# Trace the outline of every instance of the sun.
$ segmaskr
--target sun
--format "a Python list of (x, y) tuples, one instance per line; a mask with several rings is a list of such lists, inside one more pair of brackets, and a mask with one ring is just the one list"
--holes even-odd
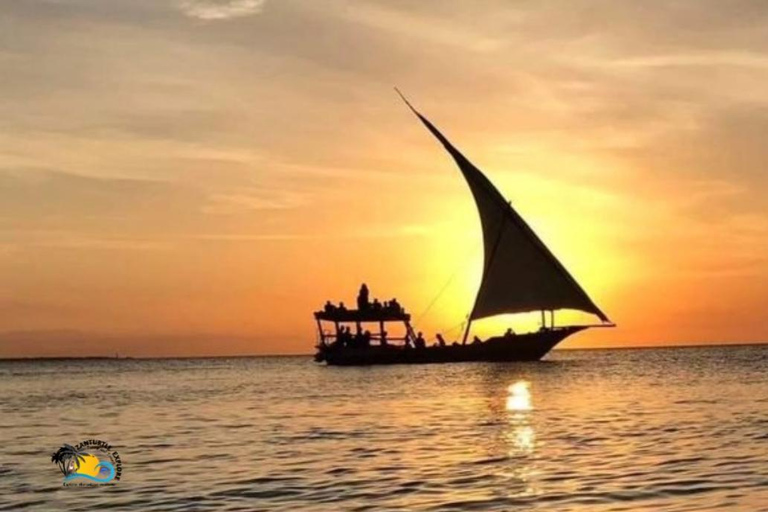
[(76, 472), (77, 474), (88, 475), (95, 477), (99, 476), (100, 469), (96, 466), (101, 462), (95, 455), (86, 454), (80, 460), (80, 465)]

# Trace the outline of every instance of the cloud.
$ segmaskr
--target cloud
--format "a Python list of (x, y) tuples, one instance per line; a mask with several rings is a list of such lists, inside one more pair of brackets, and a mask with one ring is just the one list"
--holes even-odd
[(248, 190), (238, 193), (216, 193), (209, 196), (208, 203), (201, 210), (206, 214), (221, 214), (225, 215), (260, 210), (277, 210), (297, 208), (306, 203), (306, 198), (301, 194), (295, 192), (270, 190), (249, 192)]
[(768, 58), (760, 52), (736, 51), (719, 51), (713, 51), (690, 53), (673, 53), (625, 58), (621, 58), (614, 61), (605, 61), (601, 64), (612, 66), (643, 67), (653, 68), (672, 67), (738, 67), (762, 69), (768, 68)]
[(208, 21), (213, 20), (222, 20), (253, 15), (261, 12), (267, 0), (184, 0), (180, 2), (179, 7), (184, 14), (190, 17)]

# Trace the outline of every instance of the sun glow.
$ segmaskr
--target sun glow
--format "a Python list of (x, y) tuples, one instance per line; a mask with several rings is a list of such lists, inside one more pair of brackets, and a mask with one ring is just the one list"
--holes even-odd
[[(602, 306), (610, 315), (613, 311), (608, 300), (619, 276), (635, 275), (629, 258), (619, 254), (612, 237), (606, 236), (615, 229), (605, 220), (603, 212), (614, 207), (615, 198), (610, 194), (589, 189), (567, 180), (561, 180), (556, 176), (541, 177), (525, 170), (542, 167), (544, 163), (523, 158), (511, 159), (495, 156), (483, 158), (481, 147), (477, 152), (487, 174), (495, 179), (501, 194), (511, 198), (518, 211), (598, 305)], [(429, 250), (430, 258), (423, 260), (418, 289), (410, 294), (416, 309), (429, 304), (429, 313), (423, 317), (416, 315), (420, 328), (430, 332), (440, 332), (450, 340), (460, 338), (482, 278), (483, 259), (482, 229), (474, 204), (467, 189), (457, 187), (452, 193), (454, 199), (444, 202), (451, 205), (451, 209), (424, 202), (415, 209), (414, 216), (427, 219), (426, 224), (434, 227), (422, 241)], [(540, 312), (509, 314), (473, 321), (472, 333), (482, 339), (500, 334), (510, 327), (517, 333), (536, 331), (542, 326)], [(571, 310), (556, 312), (556, 325), (596, 323), (594, 316)], [(443, 181), (453, 184), (460, 183), (460, 177), (448, 174)], [(550, 164), (563, 163), (558, 158)], [(563, 197), (573, 198), (563, 203)]]

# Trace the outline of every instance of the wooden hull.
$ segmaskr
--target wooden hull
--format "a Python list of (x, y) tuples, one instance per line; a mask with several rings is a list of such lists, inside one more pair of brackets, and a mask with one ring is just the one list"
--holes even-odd
[(421, 364), (463, 362), (493, 362), (538, 361), (568, 336), (587, 328), (583, 326), (571, 326), (506, 337), (493, 337), (480, 344), (452, 345), (441, 347), (430, 347), (419, 349), (396, 346), (374, 346), (367, 348), (350, 348), (327, 346), (320, 346), (315, 357), (316, 362), (325, 362), (329, 365), (351, 366), (391, 364)]

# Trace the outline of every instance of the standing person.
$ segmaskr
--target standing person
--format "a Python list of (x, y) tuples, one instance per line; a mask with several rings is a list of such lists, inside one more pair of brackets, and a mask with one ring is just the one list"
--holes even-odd
[(360, 289), (357, 300), (358, 308), (360, 310), (364, 310), (368, 309), (369, 303), (369, 291), (367, 285), (363, 283)]

